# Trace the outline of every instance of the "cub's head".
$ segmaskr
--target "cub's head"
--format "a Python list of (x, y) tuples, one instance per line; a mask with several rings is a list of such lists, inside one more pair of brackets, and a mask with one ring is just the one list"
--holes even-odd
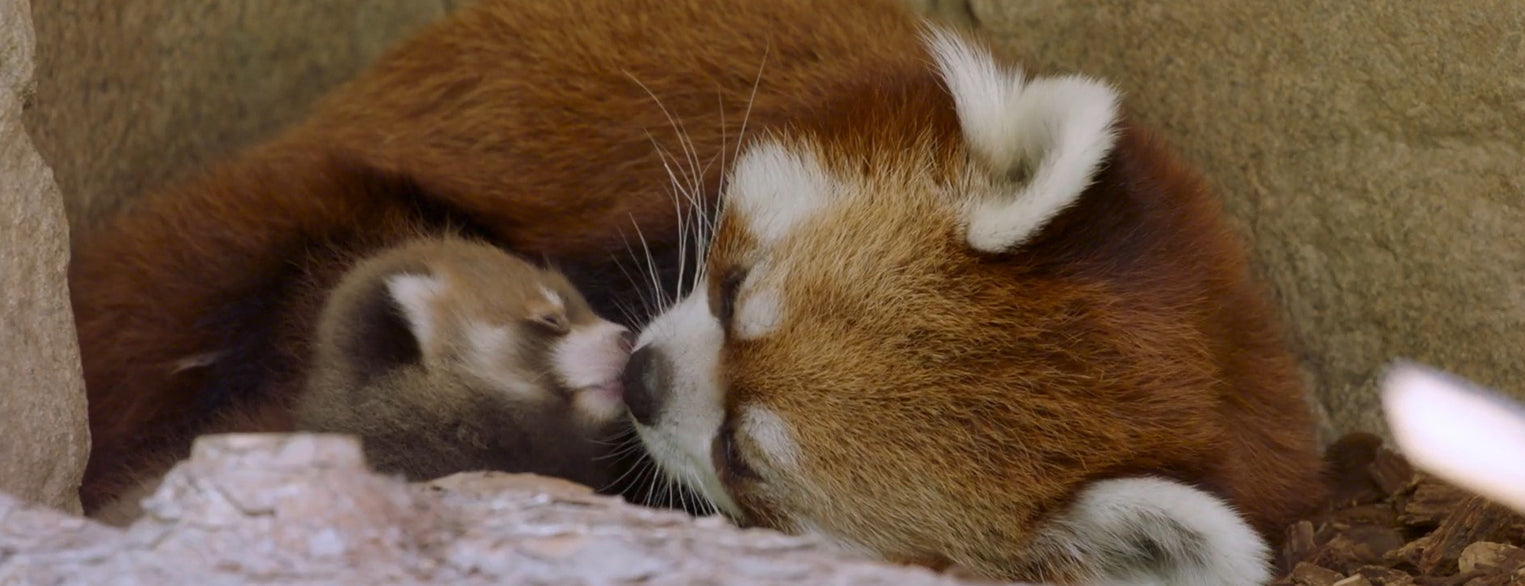
[(584, 470), (602, 468), (591, 461), (609, 434), (624, 428), (621, 377), (633, 336), (627, 329), (599, 317), (561, 273), (536, 266), (489, 245), (455, 238), (415, 240), (369, 257), (351, 268), (328, 296), (314, 339), (314, 358), (308, 388), (299, 407), (299, 424), (306, 429), (358, 434), (377, 467), (423, 479), (464, 470), (501, 469), (567, 476), (592, 484)]
[(1036, 522), (1065, 506), (1086, 479), (1164, 463), (1147, 461), (1165, 442), (1198, 442), (1192, 412), (1210, 404), (1186, 392), (1167, 406), (1139, 389), (1207, 384), (1205, 373), (1186, 360), (1175, 373), (1145, 372), (1120, 365), (1160, 362), (1152, 341), (1184, 335), (1171, 319), (1117, 317), (1124, 298), (1096, 275), (1131, 261), (1098, 250), (1114, 234), (1098, 233), (1065, 213), (1113, 186), (1096, 184), (1117, 140), (1116, 92), (1082, 77), (1030, 78), (963, 39), (935, 31), (929, 34), (927, 70), (883, 74), (844, 91), (809, 116), (758, 138), (738, 157), (729, 177), (697, 287), (642, 330), (625, 376), (628, 406), (645, 445), (670, 476), (696, 487), (726, 513), (746, 523), (824, 536), (842, 545), (902, 560), (1011, 569)]

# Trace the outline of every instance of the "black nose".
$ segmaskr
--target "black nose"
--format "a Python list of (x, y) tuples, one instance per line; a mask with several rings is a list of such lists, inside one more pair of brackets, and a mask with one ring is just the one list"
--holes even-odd
[(637, 350), (631, 356), (622, 375), (625, 402), (630, 413), (640, 424), (650, 427), (655, 425), (667, 392), (669, 381), (669, 370), (666, 360), (651, 345)]

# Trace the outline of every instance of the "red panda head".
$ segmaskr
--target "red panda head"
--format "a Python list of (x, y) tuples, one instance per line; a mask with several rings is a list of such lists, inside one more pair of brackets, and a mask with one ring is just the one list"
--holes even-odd
[[(1221, 282), (1236, 280), (1217, 225), (1198, 213), (1196, 186), (1150, 176), (1123, 149), (1146, 148), (1119, 120), (1116, 92), (1100, 82), (1080, 77), (1028, 78), (975, 44), (948, 33), (931, 32), (925, 69), (883, 74), (836, 95), (816, 111), (753, 141), (731, 168), (704, 267), (694, 289), (643, 329), (626, 375), (627, 402), (646, 446), (670, 476), (699, 489), (723, 511), (750, 524), (824, 536), (838, 544), (898, 560), (957, 564), (1004, 577), (1080, 576), (1108, 563), (1076, 543), (1114, 530), (1120, 542), (1132, 535), (1120, 527), (1144, 527), (1153, 547), (1196, 559), (1201, 542), (1228, 539), (1236, 550), (1229, 581), (1261, 577), (1261, 541), (1217, 495), (1228, 494), (1217, 451), (1232, 440), (1220, 416), (1223, 373), (1215, 363), (1212, 321)], [(1202, 510), (1178, 532), (1153, 523), (1184, 508)], [(1131, 477), (1144, 485), (1106, 484)]]

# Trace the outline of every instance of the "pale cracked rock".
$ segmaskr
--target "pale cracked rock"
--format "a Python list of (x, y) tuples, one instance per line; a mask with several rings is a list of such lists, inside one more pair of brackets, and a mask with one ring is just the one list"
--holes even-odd
[(144, 505), (145, 517), (123, 531), (0, 496), (0, 584), (108, 584), (125, 586), (269, 584), (663, 584), (972, 584), (947, 575), (846, 556), (815, 540), (760, 530), (741, 530), (718, 518), (693, 519), (681, 513), (637, 507), (565, 481), (528, 475), (466, 473), (415, 486), (367, 471), (357, 441), (345, 435), (213, 435), (198, 440), (190, 459), (177, 466)]

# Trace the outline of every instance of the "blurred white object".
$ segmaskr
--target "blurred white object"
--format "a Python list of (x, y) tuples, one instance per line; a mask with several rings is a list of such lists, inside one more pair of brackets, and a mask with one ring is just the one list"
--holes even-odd
[(1525, 514), (1525, 405), (1452, 376), (1414, 365), (1398, 364), (1387, 373), (1382, 383), (1382, 399), (1388, 422), (1398, 448), (1415, 466), (1451, 483)]

